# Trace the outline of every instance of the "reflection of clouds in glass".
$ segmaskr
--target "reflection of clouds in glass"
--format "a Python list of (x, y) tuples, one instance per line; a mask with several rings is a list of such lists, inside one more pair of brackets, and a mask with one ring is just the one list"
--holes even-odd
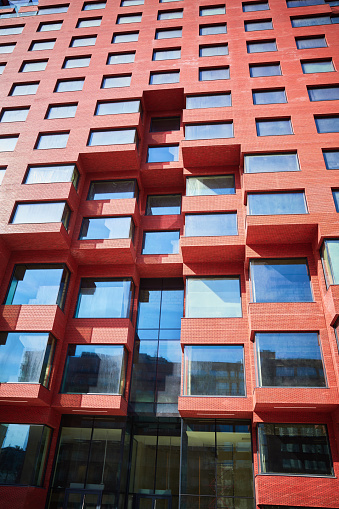
[[(8, 447), (18, 447), (23, 450), (26, 450), (29, 432), (30, 425), (16, 424), (9, 424), (7, 428), (7, 432), (2, 445), (2, 449)], [(5, 424), (1, 426), (6, 426)]]

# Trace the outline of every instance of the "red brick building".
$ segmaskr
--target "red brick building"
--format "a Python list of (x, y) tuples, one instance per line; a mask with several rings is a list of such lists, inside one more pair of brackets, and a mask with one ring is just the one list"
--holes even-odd
[(249, 1), (173, 0), (2, 0), (0, 11), (0, 179), (0, 507), (6, 509), (83, 509), (252, 509), (339, 508), (339, 355), (339, 226), (339, 121), (338, 38), (339, 2), (335, 0), (253, 0)]

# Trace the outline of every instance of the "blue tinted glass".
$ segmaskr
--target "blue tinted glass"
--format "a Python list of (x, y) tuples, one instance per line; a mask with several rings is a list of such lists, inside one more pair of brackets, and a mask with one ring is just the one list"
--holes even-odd
[(137, 325), (138, 329), (159, 329), (160, 319), (161, 295), (162, 294), (161, 290), (147, 289), (141, 288), (139, 294), (138, 319)]
[(320, 348), (317, 333), (303, 333), (293, 332), (291, 333), (260, 333), (255, 336), (257, 351), (258, 373), (259, 385), (270, 387), (326, 387)]
[(132, 237), (133, 230), (132, 227), (132, 221), (131, 217), (100, 217), (98, 218), (84, 218), (82, 224), (81, 232), (79, 237), (81, 240), (96, 239), (127, 239)]
[(159, 84), (174, 83), (178, 83), (180, 79), (180, 74), (179, 70), (174, 72), (156, 73), (151, 73), (150, 76), (150, 84)]
[(154, 195), (152, 196), (148, 196), (147, 200), (146, 215), (166, 215), (181, 214), (181, 195)]
[(293, 134), (291, 123), (291, 121), (286, 119), (286, 120), (256, 120), (257, 134), (259, 136), (271, 136), (286, 135)]
[(299, 165), (298, 158), (296, 153), (287, 154), (281, 153), (283, 154), (267, 154), (245, 155), (244, 161), (245, 165), (245, 172), (248, 173), (274, 172), (289, 171), (300, 171)]
[(205, 95), (191, 96), (186, 97), (186, 109), (193, 109), (223, 107), (231, 106), (231, 93), (225, 94)]
[(335, 100), (339, 100), (339, 86), (328, 86), (330, 87), (325, 87), (309, 88), (308, 91), (310, 101), (314, 101)]
[(267, 215), (290, 214), (303, 214), (307, 213), (305, 198), (304, 193), (300, 192), (298, 193), (268, 193), (248, 194), (248, 206), (250, 215)]
[(209, 35), (222, 34), (226, 34), (227, 32), (227, 27), (225, 23), (221, 24), (207, 25), (200, 26), (199, 30), (199, 34), (202, 35)]
[(208, 69), (203, 69), (199, 70), (199, 81), (205, 81), (222, 80), (229, 79), (230, 77), (230, 72), (229, 67), (224, 67), (226, 68), (212, 69), (214, 68)]
[(128, 318), (129, 314), (132, 286), (131, 279), (99, 279), (85, 278), (81, 280), (79, 292), (77, 307), (75, 315), (76, 318)]
[(137, 198), (137, 188), (135, 180), (112, 180), (110, 181), (102, 181), (92, 182), (90, 187), (89, 192), (87, 199), (90, 200), (105, 200), (120, 199)]
[(256, 11), (269, 10), (269, 6), (268, 2), (251, 2), (247, 3), (244, 3), (242, 4), (243, 8), (243, 12), (252, 12)]
[(233, 138), (233, 123), (225, 123), (221, 124), (207, 124), (185, 125), (185, 139), (187, 140), (210, 139)]
[(296, 38), (296, 45), (298, 49), (307, 49), (312, 48), (327, 47), (327, 44), (324, 36), (319, 36), (321, 37), (315, 36), (317, 37), (301, 38)]
[(260, 104), (286, 103), (287, 101), (286, 97), (285, 90), (268, 90), (266, 91), (253, 91), (253, 102), (255, 105)]
[(225, 214), (186, 214), (185, 219), (185, 236), (221, 236), (236, 235), (238, 234), (237, 225), (237, 213), (227, 213)]
[[(130, 401), (140, 403), (154, 403), (155, 397), (155, 391), (156, 375), (158, 351), (158, 340), (145, 340), (135, 341), (134, 349), (133, 370), (131, 388)], [(146, 372), (148, 376), (144, 376)]]
[(167, 146), (148, 147), (148, 151), (147, 160), (148, 163), (157, 162), (163, 162), (178, 161), (179, 155), (179, 145), (165, 145)]
[(246, 32), (262, 30), (266, 30), (273, 29), (273, 27), (272, 20), (265, 20), (261, 21), (253, 21), (245, 22), (245, 30)]
[(220, 277), (198, 278), (191, 277), (187, 279), (186, 306), (186, 318), (223, 317), (242, 317), (240, 287), (240, 281), (239, 277)]
[(175, 254), (179, 252), (179, 245), (180, 231), (156, 231), (154, 232), (145, 232), (143, 245), (142, 254)]
[(92, 131), (88, 142), (88, 146), (116, 145), (125, 144), (131, 144), (135, 143), (136, 135), (136, 129), (124, 129), (122, 130), (98, 131)]
[(313, 300), (307, 264), (305, 259), (277, 260), (272, 259), (270, 260), (251, 260), (252, 297), (254, 302), (312, 302)]
[(339, 212), (339, 192), (338, 190), (334, 190), (333, 192), (332, 190), (334, 202), (335, 203), (336, 211)]
[[(183, 290), (168, 289), (164, 289), (162, 292), (161, 310), (160, 321), (160, 328), (165, 329), (181, 329), (181, 319), (183, 315), (184, 295)], [(166, 339), (170, 339), (174, 336), (171, 333), (170, 337), (167, 335)]]
[(331, 24), (331, 21), (330, 16), (326, 15), (320, 15), (322, 16), (307, 17), (299, 18), (295, 18), (291, 19), (292, 28), (293, 27), (303, 27), (320, 25), (324, 25)]
[(321, 61), (305, 62), (301, 62), (302, 71), (306, 74), (311, 73), (317, 73), (334, 72), (334, 68), (332, 60), (327, 60), (329, 61)]
[(282, 75), (281, 71), (280, 64), (270, 64), (266, 65), (251, 65), (249, 66), (250, 74), (251, 77), (262, 77), (269, 76)]
[(292, 7), (301, 7), (305, 6), (318, 5), (325, 4), (325, 1), (323, 0), (287, 0), (287, 7), (291, 8)]
[(277, 51), (276, 41), (261, 41), (259, 42), (247, 42), (247, 52), (249, 53), (253, 53), (268, 52)]
[(333, 151), (323, 151), (323, 155), (327, 169), (339, 169), (339, 153), (338, 149)]
[(321, 117), (315, 118), (315, 121), (318, 133), (330, 133), (339, 132), (339, 116), (333, 117), (335, 116), (331, 117)]

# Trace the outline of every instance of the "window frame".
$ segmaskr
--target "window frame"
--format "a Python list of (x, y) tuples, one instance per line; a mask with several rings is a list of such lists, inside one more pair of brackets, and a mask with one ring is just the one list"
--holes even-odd
[[(65, 78), (59, 79), (57, 80), (54, 88), (53, 93), (61, 93), (74, 92), (78, 92), (82, 91), (85, 80), (85, 76), (84, 78)], [(67, 82), (74, 82), (72, 83), (78, 82), (82, 82), (82, 86), (81, 89), (73, 90), (58, 90), (60, 84), (62, 83), (63, 84)]]
[[(278, 136), (287, 136), (294, 135), (293, 125), (292, 124), (291, 117), (274, 117), (272, 118), (255, 118), (256, 125), (256, 129), (257, 137)], [(263, 123), (267, 125), (271, 122), (282, 122), (280, 121), (289, 122), (291, 132), (287, 133), (282, 133), (264, 134), (260, 134), (260, 123)]]
[[(55, 131), (51, 132), (39, 132), (37, 138), (36, 142), (34, 146), (34, 150), (57, 150), (66, 148), (68, 142), (70, 131)], [(47, 147), (41, 148), (39, 147), (40, 143), (40, 140), (44, 138), (44, 136), (51, 136), (64, 135), (66, 134), (68, 135), (65, 146), (63, 147)]]

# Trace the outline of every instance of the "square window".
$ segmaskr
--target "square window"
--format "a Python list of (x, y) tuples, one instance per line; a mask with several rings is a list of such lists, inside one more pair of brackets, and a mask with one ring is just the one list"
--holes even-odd
[(88, 67), (90, 63), (91, 57), (89, 56), (85, 56), (87, 57), (69, 57), (65, 58), (62, 68), (67, 69), (73, 68)]
[(90, 146), (118, 145), (127, 144), (132, 144), (137, 143), (137, 136), (136, 129), (112, 129), (110, 130), (91, 130), (89, 138), (87, 145)]
[(221, 80), (225, 80), (230, 78), (230, 70), (228, 66), (227, 67), (213, 68), (205, 68), (199, 69), (199, 81), (206, 81)]
[(13, 86), (9, 95), (11, 96), (30, 95), (34, 95), (36, 92), (38, 88), (39, 84), (39, 82), (33, 82), (31, 83), (27, 83), (17, 84), (13, 85)]
[(17, 108), (13, 109), (7, 108), (9, 109), (3, 109), (1, 114), (0, 121), (1, 122), (5, 123), (6, 122), (18, 122), (25, 121), (27, 117), (29, 111), (29, 107), (24, 107), (26, 108)]
[(53, 21), (55, 22), (41, 23), (40, 23), (37, 31), (39, 32), (56, 31), (60, 30), (62, 27), (62, 21)]
[(333, 169), (339, 169), (339, 150), (323, 150), (323, 155), (326, 167), (326, 169), (332, 170)]
[(225, 5), (214, 5), (212, 6), (208, 6), (200, 7), (199, 11), (199, 15), (202, 16), (207, 16), (224, 14), (226, 13), (226, 9)]
[(12, 135), (14, 136), (8, 135), (10, 136), (0, 136), (0, 152), (10, 152), (14, 151), (17, 142), (19, 137), (18, 135)]
[(27, 72), (44, 71), (46, 68), (48, 61), (49, 60), (41, 60), (39, 61), (33, 61), (23, 62), (19, 72)]
[(178, 9), (178, 10), (158, 11), (158, 14), (157, 19), (159, 20), (178, 19), (183, 18), (183, 9)]
[(74, 117), (76, 112), (77, 107), (77, 103), (73, 104), (72, 104), (49, 106), (47, 113), (45, 118), (48, 119), (69, 118)]
[(252, 91), (253, 99), (253, 104), (257, 105), (264, 104), (270, 104), (287, 103), (287, 97), (286, 99), (285, 89), (273, 89), (269, 90), (262, 90)]
[(231, 92), (221, 94), (212, 94), (189, 96), (186, 97), (186, 109), (198, 109), (209, 108), (226, 107), (231, 106)]
[(152, 61), (165, 60), (180, 59), (181, 57), (181, 48), (176, 48), (170, 49), (172, 48), (167, 48), (165, 49), (161, 49), (153, 50), (153, 54)]
[(136, 32), (132, 32), (118, 33), (113, 35), (112, 43), (119, 43), (134, 42), (138, 41), (139, 32), (137, 30)]
[(101, 88), (105, 89), (106, 88), (112, 88), (129, 87), (131, 82), (131, 78), (132, 76), (133, 75), (130, 74), (126, 75), (117, 75), (104, 77), (102, 83)]
[(244, 169), (245, 173), (279, 172), (284, 171), (300, 171), (299, 163), (297, 153), (273, 153), (269, 154), (262, 154), (244, 155)]
[(334, 133), (339, 132), (339, 116), (335, 116), (321, 117), (315, 116), (315, 122), (318, 134), (319, 133)]
[(280, 192), (278, 193), (248, 193), (247, 197), (248, 205), (248, 215), (270, 215), (293, 214), (305, 214), (308, 212), (304, 192)]
[(207, 35), (226, 34), (227, 32), (227, 27), (226, 23), (218, 23), (220, 24), (206, 25), (200, 25), (199, 28), (199, 35)]
[(245, 32), (257, 31), (264, 30), (272, 30), (273, 28), (273, 24), (271, 19), (267, 20), (257, 20), (245, 21), (244, 25), (245, 27)]
[(162, 145), (164, 146), (148, 147), (147, 161), (146, 162), (150, 163), (178, 161), (179, 159), (179, 145)]
[(308, 92), (310, 100), (311, 101), (318, 101), (335, 100), (339, 100), (339, 86), (333, 85), (328, 85), (326, 86), (316, 86), (318, 87), (313, 86), (307, 87)]
[(233, 128), (233, 122), (224, 123), (204, 124), (199, 124), (185, 125), (185, 140), (213, 139), (223, 139), (230, 138), (234, 137)]
[(156, 231), (144, 232), (142, 250), (141, 254), (143, 255), (154, 254), (158, 255), (163, 254), (175, 254), (179, 253), (179, 247), (180, 231), (172, 230), (174, 231)]
[(54, 45), (56, 41), (56, 39), (50, 39), (52, 40), (33, 41), (30, 46), (29, 51), (34, 51), (49, 50), (54, 48)]
[(181, 195), (150, 195), (147, 197), (146, 214), (147, 215), (157, 216), (162, 215), (179, 215), (181, 212)]
[(82, 90), (85, 79), (86, 78), (78, 78), (80, 79), (59, 80), (57, 82), (54, 92), (63, 92), (76, 91), (80, 91)]
[(74, 317), (77, 318), (129, 318), (133, 292), (133, 285), (132, 280), (128, 278), (124, 279), (102, 278), (82, 278), (80, 285), (77, 305)]
[(204, 237), (227, 236), (231, 236), (238, 235), (237, 220), (237, 213), (216, 213), (214, 214), (210, 213), (208, 214), (185, 214), (185, 237)]
[(182, 37), (182, 29), (180, 26), (179, 28), (161, 29), (157, 29), (155, 33), (155, 39), (159, 39), (180, 38)]
[(241, 317), (242, 315), (240, 285), (240, 278), (235, 276), (227, 276), (223, 277), (186, 277), (186, 303), (185, 318), (218, 318)]
[(247, 52), (250, 53), (273, 52), (277, 51), (277, 49), (276, 40), (271, 40), (269, 41), (257, 41), (247, 42)]
[(206, 176), (186, 177), (186, 196), (211, 196), (220, 195), (235, 194), (235, 182), (234, 175), (215, 175), (211, 176)]
[(100, 26), (102, 18), (100, 17), (96, 17), (98, 18), (89, 18), (79, 19), (77, 23), (76, 28), (95, 27)]
[(67, 144), (69, 133), (51, 133), (39, 134), (39, 136), (36, 144), (35, 149), (56, 149), (65, 148)]
[(157, 85), (171, 83), (179, 83), (180, 79), (180, 71), (176, 71), (172, 72), (161, 72), (163, 73), (155, 72), (156, 73), (151, 72), (150, 75), (150, 79), (149, 84)]
[(150, 132), (159, 132), (176, 131), (180, 130), (180, 117), (152, 117), (151, 120), (150, 128)]
[(257, 136), (277, 136), (294, 134), (293, 131), (291, 121), (290, 119), (272, 119), (266, 120), (256, 120)]
[(301, 61), (301, 65), (303, 73), (305, 74), (312, 73), (316, 73), (333, 72), (335, 71), (332, 60), (328, 59), (329, 60), (321, 60), (305, 61)]
[(123, 53), (113, 53), (109, 54), (107, 61), (107, 65), (111, 65), (127, 63), (133, 63), (135, 59), (135, 52), (127, 52)]
[(209, 45), (199, 46), (199, 56), (201, 57), (214, 56), (221, 56), (228, 55), (228, 44), (220, 44), (218, 45)]
[(253, 12), (258, 11), (269, 10), (269, 6), (268, 2), (264, 2), (244, 2), (242, 5), (243, 12)]
[(80, 47), (93, 46), (95, 45), (97, 36), (89, 36), (85, 37), (73, 37), (70, 44), (70, 47)]
[(142, 13), (132, 13), (134, 14), (119, 15), (117, 19), (117, 24), (122, 24), (137, 23), (141, 22), (142, 17)]
[(295, 38), (296, 42), (297, 49), (305, 49), (316, 48), (327, 47), (325, 36), (315, 36), (313, 37), (303, 37)]
[(249, 66), (250, 76), (253, 77), (258, 77), (273, 76), (282, 75), (280, 64), (281, 63), (270, 63), (266, 64), (250, 64)]

